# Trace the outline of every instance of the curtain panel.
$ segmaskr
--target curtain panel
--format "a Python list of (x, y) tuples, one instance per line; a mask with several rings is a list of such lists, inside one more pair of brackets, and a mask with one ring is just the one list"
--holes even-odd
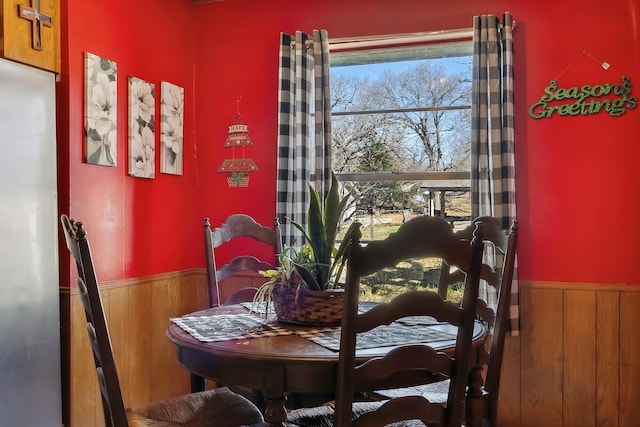
[(331, 184), (331, 136), (329, 66), (329, 42), (326, 30), (314, 30), (311, 37), (299, 30), (293, 35), (281, 33), (280, 41), (279, 94), (277, 181), (276, 187), (277, 195), (276, 214), (281, 224), (283, 244), (300, 247), (305, 242), (302, 233), (291, 224), (291, 219), (306, 227), (309, 198), (308, 186), (312, 185), (323, 198)]
[[(502, 25), (495, 15), (474, 16), (473, 33), (472, 131), (471, 172), (472, 217), (489, 215), (501, 219), (503, 229), (507, 229), (516, 218), (514, 142), (513, 41), (512, 29), (513, 23), (511, 14), (505, 12)], [(519, 330), (519, 293), (517, 279), (517, 263), (516, 261), (510, 308), (510, 328), (512, 335), (517, 335)], [(495, 306), (498, 297), (490, 286), (482, 286), (481, 295), (491, 305)], [(488, 260), (501, 265), (500, 260)]]

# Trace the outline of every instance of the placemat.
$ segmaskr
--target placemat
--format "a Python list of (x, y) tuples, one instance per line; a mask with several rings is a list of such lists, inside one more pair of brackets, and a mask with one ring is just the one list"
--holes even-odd
[[(448, 341), (456, 338), (454, 334), (430, 328), (417, 328), (394, 322), (394, 323), (377, 327), (370, 331), (364, 333), (358, 334), (356, 342), (356, 349), (362, 349), (402, 345), (429, 342)], [(305, 338), (317, 344), (334, 351), (339, 351), (340, 345), (340, 328), (333, 328), (332, 330), (300, 333)]]
[[(274, 317), (266, 318), (264, 314), (266, 307), (244, 306), (248, 309), (252, 308), (260, 314), (243, 313), (233, 314), (217, 314), (209, 316), (185, 316), (169, 319), (174, 323), (201, 342), (217, 342), (296, 334), (326, 348), (335, 351), (339, 351), (340, 341), (340, 327), (319, 327), (291, 330), (286, 325), (276, 322)], [(425, 316), (416, 316), (401, 319), (389, 325), (380, 326), (371, 331), (358, 335), (356, 347), (362, 349), (426, 342), (434, 342), (455, 339), (455, 336), (449, 333), (425, 327), (414, 327), (439, 324), (434, 318)], [(366, 311), (370, 306), (360, 307), (360, 311)]]
[(273, 336), (290, 335), (295, 333), (273, 322), (269, 323), (262, 317), (250, 314), (217, 314), (210, 316), (185, 316), (169, 319), (195, 338), (202, 342), (215, 342), (256, 338)]

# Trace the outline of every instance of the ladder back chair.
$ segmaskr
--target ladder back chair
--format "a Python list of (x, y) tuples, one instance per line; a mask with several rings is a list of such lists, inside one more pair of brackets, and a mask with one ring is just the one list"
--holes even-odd
[[(483, 216), (475, 219), (470, 226), (456, 233), (462, 238), (468, 238), (474, 227), (473, 223), (483, 223), (483, 238), (485, 242), (485, 253), (493, 255), (493, 260), (496, 266), (483, 265), (481, 278), (496, 290), (498, 295), (497, 304), (495, 310), (488, 305), (486, 301), (478, 299), (477, 314), (487, 323), (490, 333), (490, 338), (485, 343), (486, 374), (484, 383), (485, 397), (484, 417), (490, 427), (497, 426), (498, 398), (505, 338), (509, 320), (510, 299), (515, 266), (518, 236), (518, 226), (517, 221), (513, 221), (509, 229), (503, 230), (499, 219), (488, 216)], [(439, 293), (446, 299), (446, 286), (458, 282), (462, 279), (460, 271), (451, 272), (449, 268), (443, 265), (439, 287)]]
[[(234, 304), (252, 301), (257, 291), (254, 285), (266, 282), (268, 279), (259, 275), (259, 271), (273, 269), (278, 265), (278, 257), (282, 250), (282, 240), (280, 232), (279, 221), (275, 219), (273, 229), (263, 226), (255, 221), (251, 216), (244, 214), (233, 214), (228, 216), (223, 224), (213, 230), (209, 218), (204, 218), (204, 240), (209, 306), (214, 307), (227, 304)], [(216, 259), (215, 250), (233, 239), (247, 238), (251, 241), (273, 248), (273, 262), (263, 261), (252, 255), (243, 254), (235, 256), (225, 265), (218, 267)], [(254, 403), (262, 406), (262, 398), (258, 390), (251, 390), (230, 385), (237, 392), (251, 399)], [(204, 378), (191, 374), (191, 392), (200, 391), (206, 389), (206, 382)], [(238, 275), (242, 285), (235, 283), (225, 283)]]
[(166, 427), (179, 426), (202, 427), (233, 427), (241, 425), (257, 425), (263, 422), (263, 418), (259, 410), (249, 401), (226, 388), (221, 388), (175, 397), (134, 408), (125, 408), (107, 324), (103, 309), (99, 286), (86, 231), (82, 223), (61, 215), (61, 221), (68, 248), (76, 262), (80, 295), (85, 311), (87, 323), (87, 330), (92, 350), (101, 394), (105, 425), (109, 427)]
[[(333, 426), (371, 427), (388, 425), (407, 426), (420, 422), (426, 425), (441, 425), (447, 427), (458, 427), (462, 425), (468, 374), (471, 367), (472, 341), (475, 318), (475, 311), (483, 249), (480, 224), (472, 242), (459, 239), (445, 220), (433, 217), (417, 217), (408, 221), (386, 239), (361, 245), (359, 235), (351, 241), (348, 249), (344, 309), (341, 325), (340, 346), (335, 405), (323, 413), (333, 413)], [(438, 257), (469, 272), (465, 280), (464, 302), (462, 306), (443, 299), (434, 291), (407, 291), (387, 303), (381, 303), (360, 314), (358, 310), (361, 278), (395, 267), (398, 263), (415, 259)], [(458, 329), (453, 352), (440, 352), (425, 344), (410, 344), (397, 346), (383, 357), (373, 358), (363, 362), (356, 353), (357, 335), (408, 316), (432, 316), (440, 322), (448, 323)], [(364, 402), (354, 402), (354, 393), (417, 385), (450, 377), (447, 403), (433, 403), (421, 396), (403, 396), (375, 405)], [(317, 419), (316, 407), (292, 412), (287, 419), (288, 426), (328, 425)], [(475, 399), (476, 412), (481, 400)], [(467, 415), (467, 419), (481, 421)], [(309, 423), (310, 416), (316, 419)]]
[[(508, 230), (502, 230), (499, 219), (488, 216), (475, 218), (469, 226), (454, 233), (460, 238), (468, 240), (472, 237), (477, 223), (483, 223), (483, 238), (485, 245), (485, 256), (492, 253), (498, 268), (484, 263), (481, 270), (481, 278), (498, 291), (498, 302), (495, 310), (488, 305), (486, 301), (479, 298), (476, 307), (476, 313), (486, 323), (490, 333), (483, 349), (483, 357), (486, 367), (484, 386), (484, 400), (483, 417), (488, 426), (495, 427), (497, 423), (498, 398), (503, 354), (509, 311), (511, 289), (514, 272), (517, 246), (518, 226), (515, 220)], [(410, 393), (418, 393), (435, 400), (446, 401), (447, 381), (428, 384), (410, 390), (402, 389), (378, 391), (370, 396), (376, 399), (386, 399)], [(450, 266), (443, 262), (441, 266), (441, 271), (438, 292), (445, 299), (450, 286), (464, 281), (465, 273), (459, 269), (452, 270)]]
[[(282, 243), (278, 221), (274, 219), (274, 228), (270, 229), (259, 224), (249, 215), (241, 214), (233, 214), (228, 217), (223, 224), (212, 230), (209, 218), (204, 218), (204, 237), (207, 277), (209, 304), (211, 308), (223, 304), (230, 304), (251, 301), (257, 290), (254, 286), (245, 287), (228, 292), (222, 289), (222, 282), (232, 276), (243, 273), (258, 277), (258, 271), (272, 269), (277, 265), (278, 256), (282, 251)], [(215, 249), (232, 240), (240, 237), (246, 237), (272, 247), (274, 252), (273, 262), (262, 261), (254, 256), (243, 254), (235, 257), (227, 264), (218, 268), (215, 255)]]

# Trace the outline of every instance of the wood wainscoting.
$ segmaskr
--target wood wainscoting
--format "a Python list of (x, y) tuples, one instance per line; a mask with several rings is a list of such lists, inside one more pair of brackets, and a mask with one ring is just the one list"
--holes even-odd
[[(131, 407), (189, 392), (190, 381), (188, 372), (181, 368), (175, 359), (175, 346), (166, 338), (165, 331), (169, 323), (169, 318), (206, 308), (207, 304), (206, 275), (204, 268), (157, 275), (150, 277), (106, 283), (101, 286), (101, 294), (109, 328), (125, 404)], [(69, 340), (68, 369), (63, 368), (63, 382), (67, 382), (68, 408), (69, 414), (64, 424), (68, 427), (104, 427), (101, 400), (91, 351), (88, 340), (83, 306), (78, 297), (77, 287), (63, 292), (70, 296), (68, 342)]]
[[(640, 285), (606, 285), (571, 283), (520, 282), (521, 298), (521, 332), (519, 336), (507, 337), (501, 387), (499, 412), (500, 427), (583, 427), (640, 426), (640, 374), (640, 333)], [(164, 335), (169, 318), (204, 308), (207, 304), (206, 275), (202, 268), (104, 284), (101, 289), (126, 404), (132, 406), (189, 392), (189, 374), (176, 363), (174, 347)], [(101, 403), (91, 353), (87, 339), (83, 309), (77, 297), (77, 289), (61, 289), (61, 299), (67, 298), (68, 310), (68, 345), (67, 368), (63, 368), (69, 421), (64, 423), (68, 427), (103, 427)]]
[(500, 427), (525, 426), (591, 427), (640, 426), (640, 335), (637, 330), (640, 323), (640, 285), (624, 285), (569, 283), (520, 282), (521, 296), (521, 336), (507, 338), (501, 382), (499, 410)]

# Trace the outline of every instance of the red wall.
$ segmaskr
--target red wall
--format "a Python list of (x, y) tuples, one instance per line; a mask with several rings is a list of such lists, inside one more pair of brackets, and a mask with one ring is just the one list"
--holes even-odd
[[(638, 152), (639, 108), (617, 118), (603, 114), (579, 117), (556, 117), (544, 120), (533, 120), (527, 116), (528, 107), (539, 99), (549, 81), (559, 76), (583, 51), (612, 65), (606, 72), (593, 60), (583, 57), (561, 76), (559, 83), (564, 87), (587, 84), (618, 83), (624, 74), (640, 85), (639, 27), (640, 12), (638, 0), (617, 0), (608, 2), (575, 0), (529, 2), (460, 0), (452, 1), (426, 0), (330, 0), (311, 2), (233, 0), (195, 6), (199, 19), (198, 38), (203, 42), (196, 54), (198, 75), (218, 76), (210, 81), (197, 78), (197, 91), (201, 96), (214, 95), (219, 102), (207, 103), (204, 97), (198, 97), (196, 132), (200, 135), (214, 135), (218, 146), (200, 149), (202, 162), (213, 157), (215, 165), (221, 160), (220, 145), (225, 132), (224, 121), (233, 111), (233, 100), (241, 96), (255, 143), (264, 146), (266, 156), (259, 164), (262, 183), (243, 191), (271, 213), (273, 209), (275, 143), (277, 132), (277, 60), (279, 32), (310, 31), (315, 28), (327, 28), (330, 37), (416, 32), (471, 27), (473, 15), (491, 13), (499, 15), (508, 10), (517, 22), (515, 33), (515, 69), (517, 201), (520, 224), (519, 270), (521, 279), (578, 282), (640, 283), (640, 268), (635, 260), (640, 250), (640, 238), (633, 221), (626, 220), (640, 207), (640, 194), (633, 189)], [(226, 189), (212, 171), (217, 198), (233, 198), (240, 191)], [(204, 196), (211, 201), (207, 208), (216, 204), (213, 198)], [(639, 85), (634, 94), (640, 95)]]
[[(88, 1), (70, 0), (67, 6), (68, 25), (63, 34), (63, 68), (58, 95), (68, 97), (68, 112), (58, 120), (60, 146), (68, 160), (68, 199), (59, 210), (85, 222), (97, 261), (98, 276), (102, 281), (143, 276), (191, 268), (196, 265), (194, 246), (202, 247), (200, 228), (191, 225), (199, 223), (193, 212), (199, 184), (195, 159), (194, 139), (193, 38), (192, 31), (194, 18), (189, 0), (159, 2), (155, 1), (97, 0)], [(127, 80), (131, 75), (156, 84), (156, 141), (159, 142), (160, 82), (165, 80), (185, 88), (185, 109), (184, 176), (159, 174), (159, 160), (156, 158), (156, 178), (147, 180), (128, 176), (127, 141), (128, 117)], [(117, 62), (118, 83), (117, 88), (117, 167), (104, 167), (83, 163), (84, 55), (87, 51)], [(61, 188), (62, 201), (66, 189)]]
[[(640, 82), (640, 3), (636, 0), (599, 1), (595, 0), (541, 0), (533, 2), (458, 0), (327, 0), (315, 2), (236, 0), (194, 4), (189, 1), (69, 0), (68, 63), (60, 86), (70, 102), (58, 125), (69, 134), (69, 212), (87, 223), (95, 252), (101, 251), (102, 280), (134, 277), (203, 266), (200, 224), (203, 216), (210, 216), (215, 224), (232, 212), (247, 212), (268, 225), (274, 215), (277, 124), (278, 33), (325, 28), (332, 37), (427, 31), (471, 27), (473, 15), (510, 11), (517, 22), (515, 41), (516, 162), (518, 217), (520, 221), (519, 269), (522, 280), (609, 283), (640, 283), (640, 268), (634, 259), (640, 251), (640, 233), (631, 217), (640, 207), (640, 192), (635, 191), (640, 107), (616, 118), (604, 114), (534, 120), (527, 115), (528, 107), (539, 99), (550, 80), (557, 78), (561, 87), (620, 82), (622, 75), (630, 76), (632, 84)], [(158, 84), (162, 78), (186, 88), (185, 173), (182, 177), (157, 174), (154, 180), (133, 179), (126, 175), (126, 77), (131, 74)], [(119, 89), (118, 168), (107, 168), (82, 164), (82, 53), (87, 50), (118, 62)], [(261, 170), (252, 176), (249, 188), (228, 188), (217, 166), (231, 154), (222, 146), (238, 100), (255, 145), (246, 150)], [(612, 65), (607, 72), (583, 52)]]

